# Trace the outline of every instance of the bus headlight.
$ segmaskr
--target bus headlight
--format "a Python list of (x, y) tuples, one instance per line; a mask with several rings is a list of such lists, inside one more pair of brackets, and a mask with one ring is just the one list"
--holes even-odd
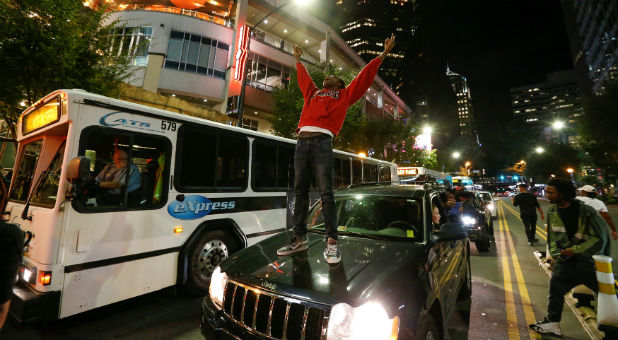
[(467, 226), (476, 224), (476, 219), (472, 217), (466, 216), (462, 216), (462, 223)]
[(221, 271), (220, 267), (218, 265), (213, 272), (211, 277), (209, 289), (209, 294), (212, 301), (218, 308), (222, 308), (223, 304), (224, 295), (225, 287), (227, 283), (227, 275)]
[(340, 303), (333, 306), (328, 325), (327, 340), (367, 339), (388, 340), (395, 340), (398, 338), (399, 324), (399, 316), (389, 319), (387, 314), (383, 307), (379, 304), (374, 302), (370, 302), (354, 308), (345, 303)]

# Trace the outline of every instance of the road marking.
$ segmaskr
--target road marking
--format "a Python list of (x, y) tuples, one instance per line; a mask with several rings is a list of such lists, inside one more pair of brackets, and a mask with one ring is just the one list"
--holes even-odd
[[(502, 205), (498, 205), (501, 211), (506, 234), (508, 239), (508, 243), (512, 257), (511, 257), (518, 285), (519, 292), (527, 325), (528, 324), (532, 324), (536, 322), (536, 317), (530, 300), (525, 281), (518, 259), (515, 247), (512, 238), (504, 210)], [(529, 334), (531, 339), (541, 339), (540, 334), (528, 328)]]
[[(546, 241), (547, 239), (546, 233), (545, 230), (537, 225), (536, 226), (536, 231), (537, 235), (538, 235)], [(518, 218), (521, 218), (519, 213), (515, 211), (516, 210), (512, 208), (502, 201), (499, 201), (504, 204), (502, 205), (505, 207)]]
[(512, 286), (510, 269), (507, 255), (506, 242), (506, 238), (504, 234), (503, 219), (504, 215), (500, 216), (499, 213), (498, 223), (499, 221), (499, 229), (501, 241), (500, 246), (503, 275), (503, 280), (505, 295), (506, 310), (507, 314), (508, 334), (510, 340), (520, 339), (519, 330), (513, 295), (513, 288)]

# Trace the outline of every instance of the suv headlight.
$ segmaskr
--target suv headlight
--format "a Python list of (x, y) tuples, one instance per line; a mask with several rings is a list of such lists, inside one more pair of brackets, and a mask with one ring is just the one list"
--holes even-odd
[(487, 208), (491, 211), (493, 211), (495, 207), (494, 204), (490, 203), (487, 205)]
[(374, 302), (370, 302), (354, 308), (345, 303), (340, 303), (333, 306), (328, 325), (327, 340), (367, 339), (388, 340), (394, 340), (398, 338), (399, 324), (399, 316), (389, 319), (387, 314), (383, 307), (379, 304)]
[(213, 272), (211, 277), (209, 289), (209, 294), (212, 301), (218, 308), (222, 308), (223, 304), (224, 295), (225, 287), (227, 283), (227, 275), (221, 271), (220, 267), (218, 265)]
[(462, 216), (462, 223), (467, 226), (476, 224), (476, 219), (472, 217), (468, 216)]

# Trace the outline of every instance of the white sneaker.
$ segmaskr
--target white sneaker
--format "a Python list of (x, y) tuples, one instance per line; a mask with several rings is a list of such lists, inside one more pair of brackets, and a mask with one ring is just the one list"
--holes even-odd
[(559, 322), (551, 322), (547, 320), (547, 318), (542, 319), (544, 320), (529, 325), (530, 328), (535, 331), (544, 334), (552, 334), (556, 336), (560, 336), (561, 338), (562, 334), (561, 329), (559, 325)]
[(326, 248), (324, 252), (324, 256), (328, 264), (334, 264), (339, 263), (341, 259), (341, 255), (338, 248), (338, 244), (336, 243), (332, 243), (332, 244), (327, 242), (327, 244)]

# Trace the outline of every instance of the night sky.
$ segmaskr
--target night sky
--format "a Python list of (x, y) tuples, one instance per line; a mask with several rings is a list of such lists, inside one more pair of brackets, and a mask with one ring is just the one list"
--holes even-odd
[[(416, 96), (427, 92), (430, 102), (430, 112), (438, 122), (438, 134), (433, 143), (439, 148), (448, 148), (454, 136), (452, 129), (456, 123), (455, 99), (445, 75), (445, 67), (447, 60), (451, 70), (467, 77), (471, 91), (475, 118), (480, 126), (479, 133), (490, 163), (496, 166), (505, 161), (492, 156), (500, 153), (505, 124), (512, 119), (509, 88), (543, 81), (547, 73), (572, 68), (572, 61), (559, 0), (473, 1), (449, 0), (420, 0), (421, 23), (415, 45), (407, 54), (410, 58), (409, 63), (407, 89), (400, 95), (411, 106)], [(323, 12), (318, 16), (328, 21)]]

